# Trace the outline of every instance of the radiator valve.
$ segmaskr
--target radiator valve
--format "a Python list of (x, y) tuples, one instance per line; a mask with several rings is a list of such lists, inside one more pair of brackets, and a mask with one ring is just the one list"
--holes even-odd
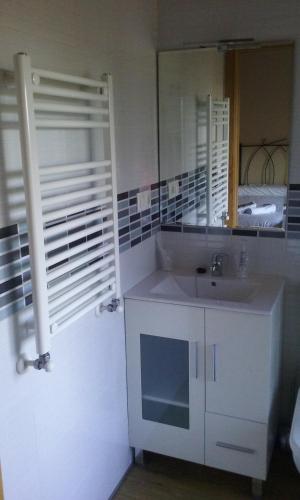
[(50, 354), (48, 351), (47, 353), (39, 355), (39, 357), (33, 360), (28, 360), (24, 354), (20, 355), (16, 365), (16, 369), (18, 374), (22, 374), (26, 372), (29, 367), (32, 367), (37, 370), (42, 370), (43, 368), (46, 372), (50, 372), (52, 369), (52, 364), (50, 358)]

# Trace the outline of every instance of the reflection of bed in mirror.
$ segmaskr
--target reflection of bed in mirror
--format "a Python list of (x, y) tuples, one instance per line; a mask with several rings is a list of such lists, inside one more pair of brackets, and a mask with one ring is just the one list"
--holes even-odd
[(285, 225), (285, 218), (287, 191), (288, 151), (288, 146), (286, 142), (281, 141), (278, 141), (267, 144), (240, 146), (240, 184), (238, 190), (238, 226), (243, 227), (248, 227), (283, 228)]

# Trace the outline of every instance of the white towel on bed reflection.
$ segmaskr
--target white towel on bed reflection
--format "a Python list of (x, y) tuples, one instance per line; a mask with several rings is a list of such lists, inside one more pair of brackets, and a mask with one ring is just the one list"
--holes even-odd
[(252, 209), (256, 207), (258, 205), (255, 202), (251, 201), (252, 202), (243, 203), (245, 204), (240, 204), (238, 207), (238, 213), (240, 214), (244, 213), (245, 210), (249, 208)]
[(277, 205), (269, 203), (271, 204), (266, 204), (252, 208), (246, 208), (243, 213), (245, 214), (252, 215), (268, 214), (275, 213), (276, 211), (276, 206)]

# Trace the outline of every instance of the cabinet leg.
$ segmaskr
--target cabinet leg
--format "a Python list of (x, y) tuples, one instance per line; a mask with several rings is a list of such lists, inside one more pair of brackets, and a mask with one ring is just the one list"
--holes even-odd
[(133, 448), (133, 452), (134, 462), (136, 465), (140, 465), (143, 466), (144, 464), (144, 451), (141, 449), (137, 448)]
[(263, 495), (263, 481), (261, 480), (256, 479), (252, 478), (252, 497), (257, 500), (261, 499)]

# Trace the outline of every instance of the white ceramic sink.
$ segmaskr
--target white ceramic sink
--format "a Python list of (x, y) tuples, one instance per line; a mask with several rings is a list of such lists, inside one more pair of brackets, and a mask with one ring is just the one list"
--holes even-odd
[(172, 273), (167, 276), (163, 279), (155, 286), (150, 291), (151, 294), (169, 297), (189, 297), (205, 299), (211, 299), (219, 301), (244, 302), (252, 298), (259, 288), (259, 284), (255, 281), (246, 279), (229, 278), (205, 276), (205, 277)]
[(273, 276), (257, 275), (242, 279), (235, 277), (213, 277), (208, 274), (200, 275), (186, 271), (176, 271), (170, 272), (156, 271), (126, 293), (125, 297), (143, 300), (150, 300), (190, 305), (225, 309), (263, 314), (270, 314), (274, 304), (279, 294), (283, 288), (284, 283), (281, 278)]
[(194, 275), (186, 275), (182, 274), (168, 273), (166, 277), (159, 282), (156, 286), (149, 290), (151, 294), (157, 295), (183, 297), (197, 297), (196, 279)]
[(259, 283), (255, 281), (246, 279), (238, 279), (216, 278), (211, 277), (208, 279), (196, 278), (197, 286), (197, 297), (211, 299), (235, 302), (246, 302), (253, 298), (253, 296), (259, 291)]

